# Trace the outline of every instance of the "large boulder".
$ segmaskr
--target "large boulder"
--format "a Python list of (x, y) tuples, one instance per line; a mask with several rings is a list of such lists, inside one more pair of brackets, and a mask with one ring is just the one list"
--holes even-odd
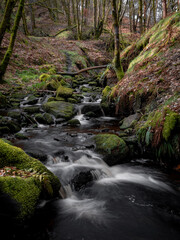
[[(10, 169), (7, 175), (0, 177), (0, 192), (8, 196), (17, 206), (18, 210), (17, 217), (21, 219), (25, 219), (33, 214), (38, 203), (40, 199), (50, 199), (54, 197), (59, 195), (60, 183), (58, 178), (52, 173), (38, 160), (33, 158), (28, 155), (21, 149), (10, 145), (6, 143), (0, 138), (0, 168), (3, 169), (8, 166)], [(18, 175), (15, 175), (15, 172), (18, 172)], [(0, 174), (1, 176), (2, 169)]]
[(120, 162), (125, 160), (128, 158), (128, 154), (129, 150), (124, 140), (117, 136), (118, 135), (110, 134), (99, 134), (95, 136), (96, 150), (104, 155), (105, 160), (109, 165), (113, 165)]
[(73, 104), (67, 102), (59, 101), (51, 101), (53, 102), (48, 102), (43, 105), (44, 112), (45, 111), (53, 115), (57, 118), (63, 118), (67, 120), (71, 119), (74, 116), (75, 112), (75, 108)]

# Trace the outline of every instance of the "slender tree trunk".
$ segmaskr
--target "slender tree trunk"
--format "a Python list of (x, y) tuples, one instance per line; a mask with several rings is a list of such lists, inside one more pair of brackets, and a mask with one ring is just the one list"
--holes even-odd
[(9, 24), (12, 12), (14, 7), (16, 3), (16, 0), (9, 0), (6, 2), (6, 6), (2, 21), (1, 20), (0, 29), (0, 47), (1, 45), (2, 41), (7, 28)]
[(117, 76), (120, 81), (124, 75), (120, 59), (120, 46), (119, 29), (119, 25), (117, 11), (117, 5), (116, 0), (111, 0), (112, 6), (112, 14), (113, 20), (114, 36), (115, 47), (114, 52), (114, 62), (116, 73)]
[(29, 35), (29, 31), (28, 30), (26, 17), (24, 9), (23, 10), (22, 15), (23, 25), (24, 33), (27, 37)]
[(163, 18), (166, 18), (167, 16), (167, 4), (166, 0), (162, 0), (163, 16)]
[(153, 0), (153, 12), (154, 24), (156, 24), (156, 0)]
[(144, 0), (144, 28), (143, 26), (144, 32), (147, 30), (147, 25), (146, 27), (147, 21), (147, 2)]
[(97, 25), (97, 0), (93, 0), (93, 5), (94, 19), (94, 35), (96, 35)]
[(139, 22), (140, 32), (142, 35), (143, 31), (143, 18), (142, 17), (143, 13), (142, 0), (139, 0)]
[(72, 12), (74, 24), (76, 24), (77, 23), (76, 16), (75, 4), (74, 0), (72, 0)]
[(3, 82), (3, 77), (6, 71), (7, 67), (9, 63), (10, 58), (12, 54), (15, 41), (17, 33), (17, 32), (22, 15), (25, 0), (20, 0), (18, 7), (18, 9), (15, 17), (14, 24), (12, 28), (12, 34), (11, 32), (10, 42), (8, 48), (0, 65), (0, 82)]

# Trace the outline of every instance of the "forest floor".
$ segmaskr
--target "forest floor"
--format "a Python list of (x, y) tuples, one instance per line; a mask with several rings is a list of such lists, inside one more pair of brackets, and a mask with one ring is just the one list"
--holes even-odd
[[(74, 57), (74, 58), (71, 71), (77, 71), (85, 67), (101, 65), (111, 63), (113, 56), (112, 46), (113, 42), (112, 36), (109, 34), (103, 34), (99, 40), (81, 40), (83, 41), (74, 40), (72, 35), (63, 37), (48, 37), (50, 36), (54, 36), (62, 29), (66, 28), (67, 25), (64, 19), (60, 19), (58, 23), (53, 22), (48, 18), (47, 13), (43, 13), (38, 19), (36, 23), (35, 36), (25, 36), (21, 26), (18, 32), (13, 53), (5, 77), (7, 84), (0, 85), (1, 91), (5, 91), (17, 86), (25, 88), (39, 82), (39, 77), (42, 73), (41, 70), (44, 65), (50, 64), (54, 66), (57, 72), (67, 71), (67, 53)], [(128, 44), (138, 37), (138, 34), (130, 34), (129, 31), (128, 20), (125, 19), (122, 29), (123, 35), (127, 44)], [(2, 59), (9, 42), (9, 34), (7, 33), (4, 38), (0, 53), (0, 59)], [(106, 27), (112, 32), (112, 24), (110, 19)], [(84, 31), (88, 33), (88, 26)]]

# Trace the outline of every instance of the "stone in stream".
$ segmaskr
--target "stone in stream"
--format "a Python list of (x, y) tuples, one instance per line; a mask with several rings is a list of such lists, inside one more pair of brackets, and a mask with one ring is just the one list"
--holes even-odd
[(57, 118), (62, 118), (68, 120), (72, 118), (75, 114), (76, 113), (75, 108), (73, 104), (67, 102), (57, 101), (51, 101), (53, 102), (48, 102), (44, 104), (43, 105), (42, 107), (44, 111), (53, 115)]
[(101, 107), (97, 104), (93, 104), (89, 103), (91, 104), (84, 105), (81, 111), (83, 113), (81, 114), (86, 114), (90, 112), (93, 112), (95, 117), (99, 117), (103, 115), (103, 113)]
[(104, 155), (105, 161), (110, 165), (115, 165), (113, 164), (119, 163), (127, 159), (129, 150), (124, 140), (117, 136), (118, 135), (110, 134), (99, 134), (94, 137), (96, 145), (96, 150)]
[(81, 125), (80, 121), (77, 119), (72, 119), (68, 121), (68, 125), (73, 126), (77, 126)]
[(139, 113), (135, 113), (135, 114), (129, 116), (123, 119), (120, 123), (121, 127), (120, 125), (120, 129), (124, 129), (131, 128), (135, 122), (136, 121), (138, 121), (141, 115)]
[(57, 90), (56, 97), (56, 98), (61, 97), (66, 99), (71, 97), (73, 93), (74, 90), (71, 88), (65, 87), (61, 85), (60, 85)]
[(29, 114), (39, 113), (40, 111), (40, 107), (36, 106), (32, 106), (28, 107), (24, 107), (23, 110)]
[(81, 172), (72, 179), (70, 183), (72, 190), (76, 191), (80, 191), (81, 189), (85, 188), (87, 184), (93, 181), (93, 176), (91, 172), (92, 171), (89, 171), (85, 172)]
[(39, 113), (40, 114), (36, 114), (35, 117), (36, 121), (41, 124), (49, 124), (49, 125), (54, 123), (53, 117), (49, 114), (47, 113), (43, 114)]
[(23, 105), (33, 105), (37, 103), (38, 102), (38, 98), (33, 95), (32, 95), (28, 97), (27, 100), (23, 102)]

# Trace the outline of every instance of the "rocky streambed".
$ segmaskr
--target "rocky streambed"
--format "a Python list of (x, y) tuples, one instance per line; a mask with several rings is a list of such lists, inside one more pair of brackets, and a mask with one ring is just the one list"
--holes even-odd
[(12, 141), (14, 145), (20, 147), (30, 156), (40, 160), (49, 170), (57, 176), (61, 184), (60, 196), (52, 200), (48, 199), (39, 202), (38, 207), (33, 218), (22, 225), (13, 222), (11, 229), (7, 234), (7, 238), (12, 239), (24, 238), (29, 239), (71, 239), (75, 240), (84, 239), (101, 239), (106, 240), (115, 239), (177, 239), (180, 235), (179, 227), (180, 223), (179, 203), (180, 197), (177, 184), (150, 160), (142, 158), (142, 150), (131, 128), (131, 123), (138, 118), (138, 114), (124, 120), (119, 128), (119, 118), (106, 116), (100, 104), (102, 90), (94, 80), (85, 81), (87, 82), (73, 82), (73, 86), (60, 84), (55, 93), (53, 88), (47, 92), (26, 95), (14, 94), (9, 98), (4, 99), (4, 109), (1, 104), (0, 132), (2, 137)]

